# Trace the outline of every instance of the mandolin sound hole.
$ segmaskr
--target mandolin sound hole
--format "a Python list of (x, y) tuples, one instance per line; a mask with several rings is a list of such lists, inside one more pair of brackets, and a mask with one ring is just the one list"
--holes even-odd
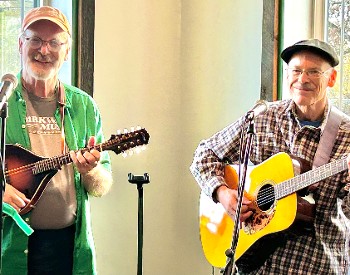
[(257, 195), (257, 199), (256, 201), (258, 206), (262, 211), (266, 211), (270, 209), (271, 209), (274, 204), (275, 200), (275, 194), (273, 185), (269, 184), (265, 184), (267, 185), (262, 186)]

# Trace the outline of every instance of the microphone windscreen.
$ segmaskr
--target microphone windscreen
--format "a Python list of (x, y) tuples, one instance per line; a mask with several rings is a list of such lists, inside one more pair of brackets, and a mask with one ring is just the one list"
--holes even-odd
[(16, 88), (16, 87), (18, 83), (17, 79), (15, 75), (11, 74), (7, 73), (9, 74), (5, 74), (1, 79), (1, 82), (9, 81), (10, 82), (13, 84), (13, 89)]

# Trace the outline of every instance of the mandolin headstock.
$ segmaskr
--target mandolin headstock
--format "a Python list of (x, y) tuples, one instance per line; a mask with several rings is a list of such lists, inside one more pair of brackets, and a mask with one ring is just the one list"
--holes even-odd
[(150, 136), (146, 130), (146, 129), (139, 127), (135, 128), (137, 129), (131, 128), (130, 131), (125, 128), (122, 134), (120, 130), (116, 135), (113, 134), (108, 141), (103, 144), (103, 150), (111, 150), (118, 154), (122, 153), (125, 158), (128, 154), (130, 155), (135, 152), (137, 153), (145, 149), (145, 146), (148, 144)]

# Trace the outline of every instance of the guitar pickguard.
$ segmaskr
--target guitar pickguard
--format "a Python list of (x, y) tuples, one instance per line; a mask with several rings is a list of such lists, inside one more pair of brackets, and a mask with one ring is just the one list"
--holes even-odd
[(256, 211), (247, 219), (243, 223), (243, 230), (246, 234), (251, 235), (256, 233), (265, 228), (273, 218), (275, 213), (275, 208), (273, 207), (272, 209), (266, 212), (262, 211)]

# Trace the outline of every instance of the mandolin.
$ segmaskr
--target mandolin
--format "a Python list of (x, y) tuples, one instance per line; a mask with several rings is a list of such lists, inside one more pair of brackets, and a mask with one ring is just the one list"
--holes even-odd
[[(72, 160), (69, 153), (58, 156), (48, 158), (37, 155), (21, 146), (17, 144), (7, 144), (5, 148), (5, 172), (6, 182), (14, 187), (21, 192), (25, 194), (30, 201), (25, 207), (20, 210), (19, 214), (24, 215), (33, 209), (40, 198), (50, 180), (64, 164), (66, 165), (72, 162)], [(122, 153), (124, 155), (133, 148), (137, 152), (140, 145), (142, 147), (149, 143), (149, 135), (146, 130), (141, 128), (136, 130), (115, 135), (111, 135), (110, 139), (103, 143), (90, 147), (79, 150), (83, 153), (90, 150), (95, 149), (101, 152), (107, 150), (111, 150), (118, 154)]]
[[(264, 236), (285, 230), (291, 226), (296, 219), (299, 205), (296, 192), (312, 185), (320, 181), (347, 169), (346, 156), (336, 161), (328, 163), (317, 168), (298, 175), (294, 177), (295, 159), (294, 160), (286, 153), (278, 153), (260, 164), (251, 168), (247, 177), (247, 183), (245, 196), (254, 203), (255, 209), (252, 216), (243, 222), (239, 231), (239, 236), (235, 254), (235, 260), (237, 260), (258, 240)], [(226, 263), (226, 256), (225, 251), (231, 247), (234, 223), (220, 203), (216, 203), (202, 192), (200, 198), (200, 234), (202, 246), (206, 258), (211, 265), (217, 267), (224, 267)], [(230, 189), (237, 189), (238, 183), (238, 176), (234, 167), (228, 164), (225, 168), (225, 180)]]

